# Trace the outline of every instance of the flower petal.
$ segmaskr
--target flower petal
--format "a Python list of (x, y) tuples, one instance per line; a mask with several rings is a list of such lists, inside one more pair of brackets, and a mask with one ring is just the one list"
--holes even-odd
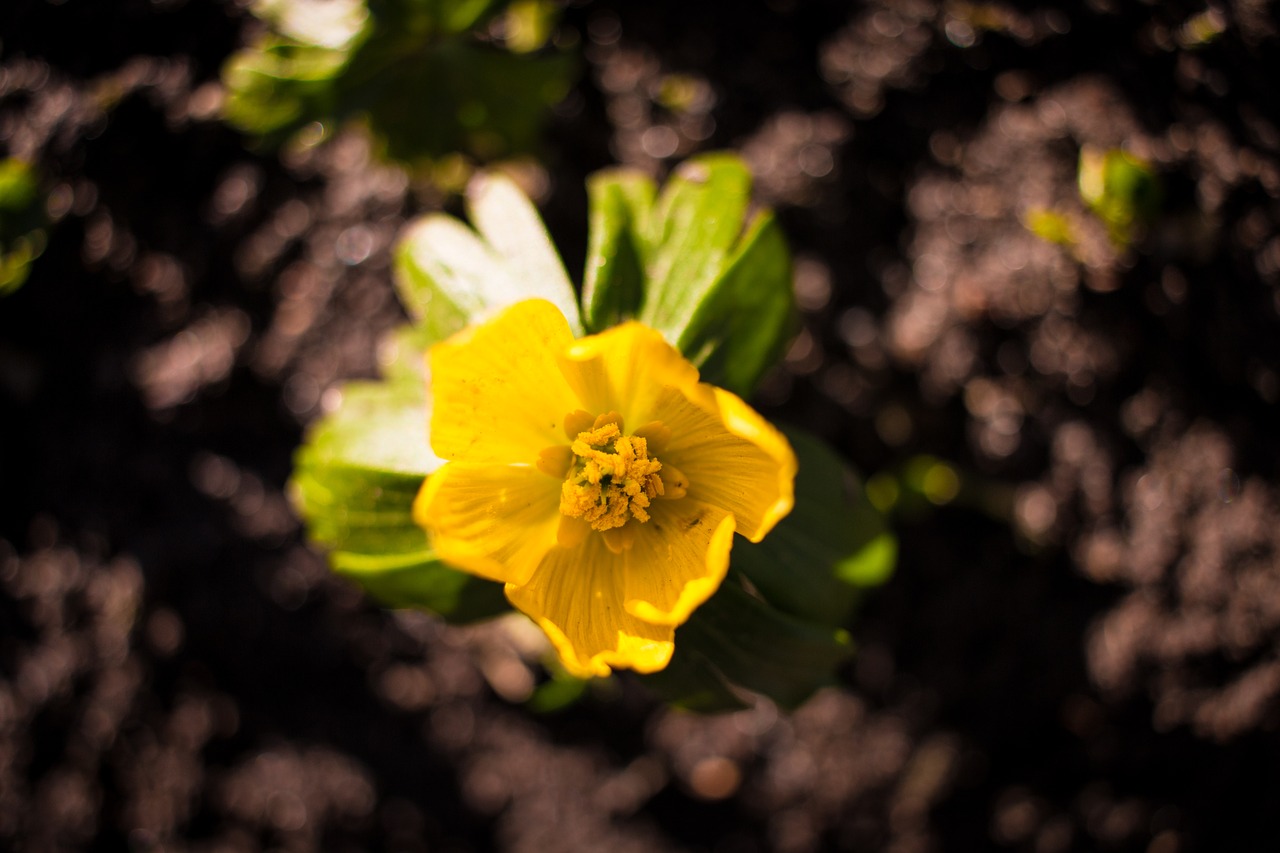
[(560, 482), (534, 467), (450, 462), (429, 476), (413, 505), (414, 520), (431, 532), (433, 546), (441, 560), (485, 578), (506, 583), (525, 583), (554, 543), (561, 516), (558, 510)]
[(431, 442), (434, 452), (443, 459), (504, 463), (535, 463), (540, 450), (565, 442), (561, 424), (565, 414), (580, 407), (557, 362), (557, 354), (574, 341), (568, 322), (555, 306), (543, 300), (527, 300), (509, 307), (490, 321), (471, 328), (430, 349), (431, 384), (434, 402), (431, 424)]
[(692, 389), (665, 388), (656, 403), (655, 416), (673, 431), (662, 456), (685, 475), (689, 484), (686, 499), (708, 504), (734, 513), (737, 532), (758, 543), (793, 506), (797, 460), (786, 438), (735, 394), (701, 383)]
[(727, 571), (735, 526), (734, 516), (725, 510), (691, 500), (659, 501), (653, 506), (651, 521), (637, 525), (634, 546), (622, 555), (625, 569), (625, 607), (628, 612), (649, 622), (674, 626), (681, 624), (717, 590)]
[(561, 361), (565, 377), (587, 410), (597, 414), (613, 411), (621, 414), (627, 426), (638, 427), (652, 420), (651, 413), (663, 386), (692, 387), (698, 382), (698, 371), (655, 330), (636, 322), (629, 322), (574, 342), (568, 347)]
[(629, 668), (646, 673), (662, 669), (669, 661), (674, 648), (674, 627), (650, 624), (627, 612), (625, 607), (624, 570), (621, 557), (608, 551), (601, 536), (593, 535), (574, 548), (552, 548), (527, 584), (507, 584), (506, 595), (514, 606), (532, 618), (548, 636), (567, 670), (578, 677), (607, 676), (613, 668)]

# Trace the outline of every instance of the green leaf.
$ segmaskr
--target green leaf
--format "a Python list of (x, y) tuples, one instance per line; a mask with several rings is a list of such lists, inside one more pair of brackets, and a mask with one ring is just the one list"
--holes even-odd
[(231, 124), (273, 146), (314, 122), (331, 129), (354, 120), (368, 125), (380, 154), (415, 167), (458, 152), (483, 161), (535, 148), (550, 107), (566, 95), (574, 63), (568, 55), (556, 53), (514, 53), (472, 37), (508, 4), (497, 0), (309, 0), (261, 0), (250, 9), (268, 25), (268, 31), (253, 44), (233, 56), (224, 67), (223, 78), (227, 93), (224, 115)]
[(750, 194), (751, 176), (740, 158), (727, 154), (708, 154), (685, 161), (665, 185), (650, 223), (649, 240), (655, 248), (647, 261), (647, 289), (639, 320), (663, 332), (673, 342), (678, 341), (701, 302), (721, 276), (741, 234)]
[(799, 461), (794, 509), (759, 544), (736, 538), (731, 557), (732, 565), (749, 580), (764, 599), (783, 613), (833, 628), (845, 625), (864, 588), (880, 585), (890, 577), (896, 563), (897, 543), (879, 512), (868, 501), (859, 478), (823, 441), (791, 427), (785, 430)]
[(537, 149), (549, 110), (567, 94), (574, 64), (570, 56), (555, 54), (515, 54), (463, 39), (420, 44), (378, 42), (363, 46), (352, 62), (351, 70), (337, 82), (337, 119), (364, 118), (385, 157), (414, 167), (458, 151), (484, 162)]
[(655, 183), (642, 173), (623, 169), (608, 169), (594, 174), (588, 179), (589, 233), (582, 299), (585, 323), (589, 331), (598, 332), (631, 318), (640, 310), (645, 290), (645, 259), (650, 248), (643, 241), (656, 195)]
[(32, 165), (17, 158), (0, 159), (0, 296), (4, 296), (20, 287), (29, 276), (32, 264), (43, 252), (47, 243), (45, 227), (47, 219), (39, 186), (39, 176)]
[(38, 181), (34, 168), (24, 160), (10, 157), (0, 161), (0, 216), (23, 212), (35, 204), (38, 194)]
[(412, 519), (412, 505), (427, 475), (441, 463), (430, 451), (427, 439), (428, 405), (421, 385), (406, 383), (349, 383), (344, 389), (341, 407), (318, 422), (297, 454), (291, 490), (312, 540), (330, 549), (330, 561), (335, 571), (348, 577), (389, 606), (425, 608), (455, 621), (468, 621), (502, 613), (509, 609), (498, 585), (452, 569), (437, 559), (424, 532)]
[(743, 706), (738, 691), (762, 693), (784, 707), (795, 707), (820, 687), (833, 682), (835, 668), (853, 653), (848, 636), (842, 629), (866, 589), (884, 582), (895, 567), (897, 544), (881, 516), (867, 500), (857, 477), (821, 439), (791, 428), (786, 432), (799, 460), (795, 509), (757, 545), (737, 536), (732, 551), (730, 572), (721, 588), (676, 631), (676, 650), (667, 669), (642, 679), (668, 701), (699, 712), (724, 711)]
[(430, 214), (411, 224), (395, 250), (394, 271), (398, 293), (422, 333), (422, 341), (437, 341), (510, 305), (528, 298), (544, 298), (559, 306), (576, 332), (582, 330), (575, 296), (559, 259), (532, 204), (508, 179), (487, 176), (471, 200), (472, 213), (486, 240), (458, 220), (443, 214)]
[(272, 144), (279, 144), (289, 134), (308, 121), (323, 119), (331, 108), (333, 97), (333, 81), (347, 66), (350, 56), (349, 49), (333, 49), (293, 42), (269, 34), (254, 45), (233, 55), (224, 67), (222, 75), (227, 94), (223, 109), (224, 118), (233, 126)]
[(326, 464), (344, 464), (359, 468), (424, 477), (443, 463), (431, 451), (428, 438), (429, 406), (425, 388), (407, 383), (394, 386), (385, 383), (353, 382), (343, 387), (341, 406), (317, 425), (308, 441), (308, 453)]
[[(676, 665), (700, 667), (699, 657), (726, 682), (770, 698), (783, 708), (793, 708), (804, 702), (815, 690), (834, 682), (834, 669), (853, 653), (847, 632), (816, 625), (785, 615), (745, 590), (737, 573), (732, 571), (721, 587), (676, 633), (676, 657), (693, 656), (693, 661)], [(705, 671), (693, 670), (700, 685), (712, 684)], [(672, 696), (673, 702), (689, 703), (684, 696)]]
[(333, 567), (336, 572), (359, 584), (372, 596), (387, 607), (423, 609), (437, 614), (454, 623), (467, 623), (491, 618), (510, 611), (510, 606), (503, 594), (501, 585), (453, 569), (432, 556), (398, 566), (371, 566), (351, 559), (354, 555), (339, 552), (333, 555)]
[(670, 703), (687, 710), (703, 713), (718, 713), (744, 709), (748, 704), (726, 682), (723, 676), (691, 642), (682, 646), (685, 638), (684, 634), (678, 634), (676, 649), (667, 668), (641, 677), (642, 682)]
[(542, 298), (555, 304), (567, 318), (576, 336), (582, 333), (576, 294), (559, 256), (535, 207), (514, 182), (501, 174), (480, 174), (470, 184), (467, 191), (468, 213), (472, 222), (483, 238), (505, 262), (513, 278), (518, 277), (522, 285), (522, 298)]
[(442, 340), (467, 325), (470, 318), (484, 313), (489, 307), (517, 302), (521, 296), (519, 283), (511, 278), (502, 259), (462, 222), (443, 214), (430, 214), (410, 223), (394, 252), (394, 280), (402, 302), (425, 336), (433, 340)]
[(756, 216), (723, 274), (699, 305), (679, 338), (678, 347), (700, 366), (704, 380), (725, 388), (745, 397), (751, 394), (765, 373), (778, 361), (797, 326), (792, 289), (791, 259), (786, 241), (771, 211)]
[(1102, 150), (1086, 146), (1081, 149), (1078, 167), (1078, 185), (1080, 196), (1094, 214), (1106, 224), (1113, 243), (1121, 248), (1127, 247), (1132, 240), (1138, 227), (1154, 218), (1158, 214), (1162, 198), (1162, 190), (1158, 176), (1148, 163), (1121, 149)]
[(432, 0), (440, 10), (439, 17), (445, 30), (454, 34), (464, 33), (476, 26), (483, 20), (487, 19), (500, 8), (507, 5), (507, 0)]
[(660, 331), (702, 370), (706, 380), (748, 397), (766, 371), (777, 361), (795, 327), (790, 254), (773, 214), (762, 210), (747, 220), (752, 177), (740, 157), (721, 153), (696, 157), (679, 166), (655, 203), (653, 183), (635, 173), (612, 171), (595, 175), (589, 187), (591, 233), (583, 295), (588, 327), (597, 331), (633, 316)]

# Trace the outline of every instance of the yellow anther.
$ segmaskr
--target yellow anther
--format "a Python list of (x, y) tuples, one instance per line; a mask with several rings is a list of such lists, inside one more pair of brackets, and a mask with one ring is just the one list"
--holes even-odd
[(593, 426), (597, 430), (607, 424), (613, 423), (618, 427), (619, 433), (625, 432), (623, 419), (621, 415), (615, 411), (612, 411), (599, 415), (595, 420)]
[(571, 441), (576, 439), (580, 433), (591, 429), (595, 421), (595, 416), (583, 410), (576, 410), (566, 415), (564, 421), (564, 430), (567, 436)]
[(626, 525), (621, 527), (609, 529), (602, 532), (602, 538), (607, 548), (615, 554), (620, 554), (634, 546), (638, 530), (637, 525)]
[(646, 439), (649, 452), (656, 455), (663, 452), (672, 435), (672, 431), (660, 421), (655, 420), (648, 423), (635, 430), (632, 435)]
[(689, 485), (688, 479), (679, 469), (669, 465), (663, 465), (663, 478), (664, 492), (661, 496), (667, 499), (678, 499), (686, 496)]
[(551, 476), (558, 479), (564, 478), (568, 473), (573, 463), (575, 455), (571, 447), (567, 445), (548, 447), (540, 452), (536, 464), (538, 469)]

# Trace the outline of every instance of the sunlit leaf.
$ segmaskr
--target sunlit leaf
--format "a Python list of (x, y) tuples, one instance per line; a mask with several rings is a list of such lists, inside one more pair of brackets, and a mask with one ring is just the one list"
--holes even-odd
[(748, 397), (767, 371), (777, 363), (798, 325), (794, 307), (790, 255), (785, 238), (771, 212), (757, 215), (727, 263), (721, 276), (699, 304), (681, 334), (677, 346), (699, 365), (705, 380)]
[(576, 296), (537, 213), (526, 197), (507, 179), (488, 175), (471, 195), (471, 213), (484, 236), (444, 213), (428, 215), (411, 224), (395, 250), (395, 281), (402, 300), (421, 330), (423, 342), (437, 341), (512, 304), (528, 298), (544, 298), (561, 308), (573, 329), (581, 330)]
[(645, 293), (645, 266), (649, 248), (645, 242), (649, 218), (656, 196), (655, 183), (642, 173), (621, 169), (608, 169), (594, 174), (588, 179), (589, 217), (588, 249), (584, 273), (582, 298), (584, 321), (589, 331), (597, 332), (635, 316), (640, 309)]
[(648, 240), (654, 249), (646, 261), (646, 293), (639, 320), (665, 333), (670, 341), (678, 341), (699, 305), (720, 278), (741, 234), (750, 195), (751, 176), (740, 158), (726, 154), (714, 154), (691, 159), (680, 165), (664, 187), (648, 226)]
[(351, 383), (344, 389), (342, 404), (313, 428), (297, 456), (291, 490), (313, 541), (329, 550), (333, 570), (354, 580), (382, 602), (393, 607), (420, 607), (460, 622), (487, 617), (509, 610), (499, 586), (450, 568), (436, 558), (425, 533), (412, 519), (412, 504), (426, 476), (441, 463), (430, 451), (427, 438), (428, 411), (424, 391), (410, 383)]

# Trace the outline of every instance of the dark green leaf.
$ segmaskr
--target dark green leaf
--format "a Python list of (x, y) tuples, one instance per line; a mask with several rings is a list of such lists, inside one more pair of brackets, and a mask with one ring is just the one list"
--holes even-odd
[(665, 669), (641, 677), (643, 683), (670, 703), (688, 710), (704, 713), (716, 713), (739, 710), (748, 706), (743, 699), (728, 686), (720, 672), (710, 664), (702, 653), (692, 647), (692, 643), (683, 644), (684, 634), (678, 634), (678, 642), (671, 661)]
[(795, 507), (759, 544), (737, 538), (732, 553), (732, 563), (774, 607), (796, 617), (834, 628), (845, 624), (863, 588), (879, 585), (888, 579), (896, 563), (897, 543), (883, 519), (867, 499), (859, 479), (825, 443), (807, 433), (791, 428), (785, 430), (799, 461)]
[(559, 711), (572, 705), (585, 695), (587, 688), (591, 682), (589, 680), (576, 678), (567, 674), (555, 673), (552, 678), (536, 687), (531, 697), (527, 700), (526, 705), (532, 712), (546, 714)]
[(778, 360), (797, 327), (792, 290), (791, 260), (786, 241), (771, 211), (756, 216), (721, 276), (701, 302), (679, 338), (678, 347), (700, 366), (704, 380), (728, 389), (744, 397), (750, 396), (762, 377)]
[(251, 7), (271, 28), (257, 42), (233, 56), (223, 68), (227, 98), (224, 113), (230, 123), (274, 146), (305, 126), (317, 121), (327, 130), (354, 120), (366, 122), (381, 153), (412, 166), (458, 152), (483, 161), (534, 149), (550, 107), (566, 94), (573, 59), (558, 53), (514, 53), (474, 39), (472, 34), (508, 4), (499, 0), (381, 0), (327, 1), (328, 15), (296, 0), (280, 0)]
[(601, 329), (634, 315), (661, 332), (703, 371), (704, 379), (748, 397), (766, 371), (776, 362), (795, 326), (790, 259), (785, 240), (772, 214), (762, 210), (747, 222), (751, 177), (744, 163), (733, 154), (703, 154), (680, 165), (655, 203), (652, 184), (645, 177), (625, 172), (604, 172), (590, 184), (591, 231), (583, 299), (590, 329)]
[[(796, 707), (820, 687), (833, 683), (835, 667), (851, 655), (852, 647), (846, 632), (808, 623), (782, 613), (745, 590), (736, 572), (732, 571), (723, 585), (676, 633), (676, 655), (700, 657), (728, 683), (767, 696), (784, 708)], [(702, 684), (706, 682), (705, 673), (696, 673)]]

